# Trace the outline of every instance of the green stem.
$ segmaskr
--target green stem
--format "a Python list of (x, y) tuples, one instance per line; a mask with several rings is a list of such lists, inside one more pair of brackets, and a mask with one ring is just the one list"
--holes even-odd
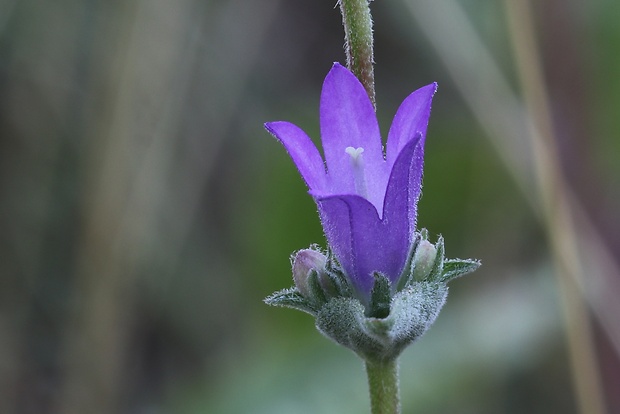
[(347, 58), (347, 66), (357, 77), (364, 86), (374, 106), (375, 106), (374, 73), (373, 65), (374, 63), (372, 21), (369, 4), (369, 0), (340, 0), (339, 3), (343, 19), (343, 23), (345, 31), (345, 46)]
[(371, 414), (400, 414), (399, 388), (398, 383), (398, 364), (396, 359), (387, 361), (366, 361), (366, 369), (368, 377), (371, 403)]

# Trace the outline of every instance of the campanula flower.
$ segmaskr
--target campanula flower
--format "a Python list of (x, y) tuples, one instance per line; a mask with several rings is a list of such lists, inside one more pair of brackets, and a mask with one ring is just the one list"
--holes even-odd
[(382, 273), (395, 287), (403, 273), (416, 236), (417, 203), (421, 192), (423, 169), (424, 146), (432, 99), (437, 87), (435, 83), (422, 87), (408, 96), (399, 107), (388, 134), (385, 154), (374, 108), (363, 86), (347, 68), (336, 62), (324, 80), (320, 101), (320, 122), (321, 140), (324, 158), (307, 134), (294, 124), (282, 121), (266, 123), (265, 128), (283, 144), (297, 167), (317, 205), (321, 221), (329, 246), (358, 297), (364, 303), (368, 303), (375, 280), (374, 273)]

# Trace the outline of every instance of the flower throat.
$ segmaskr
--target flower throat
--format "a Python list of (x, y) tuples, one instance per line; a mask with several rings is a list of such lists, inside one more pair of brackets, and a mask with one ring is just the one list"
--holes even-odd
[(366, 182), (364, 166), (363, 156), (362, 155), (365, 150), (361, 147), (355, 148), (351, 147), (347, 147), (345, 151), (350, 157), (350, 161), (353, 171), (354, 182), (356, 193), (366, 199), (368, 199)]

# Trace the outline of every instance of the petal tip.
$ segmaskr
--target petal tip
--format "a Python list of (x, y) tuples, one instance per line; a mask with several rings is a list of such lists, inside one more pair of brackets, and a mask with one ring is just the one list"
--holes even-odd
[(337, 78), (335, 79), (354, 81), (358, 83), (360, 82), (355, 75), (346, 67), (338, 62), (334, 62), (331, 69), (326, 76), (325, 81), (328, 81), (328, 79)]
[(438, 83), (436, 82), (431, 82), (433, 83), (427, 85), (420, 88), (416, 91), (413, 93), (420, 92), (427, 92), (430, 98), (434, 97), (434, 96), (438, 89)]
[(278, 132), (278, 127), (283, 124), (287, 124), (287, 122), (283, 121), (271, 121), (269, 122), (265, 122), (263, 125), (266, 131), (279, 140), (280, 140), (280, 138)]

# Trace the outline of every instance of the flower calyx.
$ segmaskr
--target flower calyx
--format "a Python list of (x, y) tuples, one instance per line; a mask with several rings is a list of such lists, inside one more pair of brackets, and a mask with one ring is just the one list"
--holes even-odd
[(314, 316), (317, 329), (327, 337), (342, 345), (351, 349), (367, 361), (395, 359), (406, 346), (424, 334), (430, 327), (438, 315), (446, 300), (448, 291), (447, 283), (455, 278), (474, 271), (480, 266), (480, 261), (469, 259), (445, 259), (444, 243), (441, 235), (433, 245), (428, 239), (428, 232), (424, 229), (415, 233), (408, 260), (397, 283), (393, 283), (384, 274), (374, 272), (374, 284), (368, 300), (358, 297), (349, 279), (331, 253), (324, 254), (315, 246), (297, 252), (292, 258), (293, 276), (295, 287), (277, 292), (265, 299), (267, 304), (298, 309)]

